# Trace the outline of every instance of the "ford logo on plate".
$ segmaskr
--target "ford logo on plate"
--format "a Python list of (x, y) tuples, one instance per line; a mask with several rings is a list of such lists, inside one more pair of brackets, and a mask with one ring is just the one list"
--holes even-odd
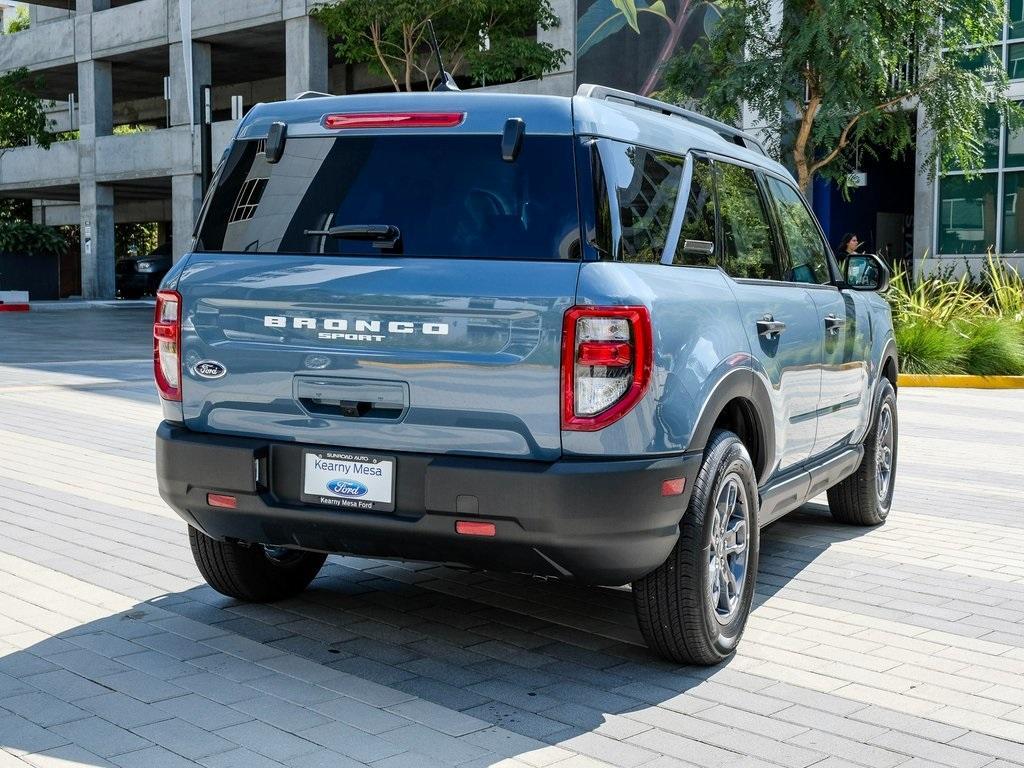
[(218, 362), (210, 360), (204, 360), (196, 363), (192, 366), (192, 370), (195, 375), (207, 379), (216, 379), (224, 376), (227, 372), (226, 367)]
[(330, 492), (337, 495), (348, 497), (359, 497), (363, 496), (368, 492), (368, 488), (363, 484), (357, 481), (341, 479), (335, 479), (327, 482), (327, 487)]

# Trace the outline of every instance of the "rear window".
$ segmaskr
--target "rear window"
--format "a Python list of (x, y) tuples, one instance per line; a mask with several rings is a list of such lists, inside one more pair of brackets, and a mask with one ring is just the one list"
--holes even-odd
[(580, 232), (572, 136), (531, 136), (527, 130), (520, 153), (514, 163), (502, 160), (500, 135), (412, 135), (288, 138), (281, 161), (267, 164), (261, 141), (238, 141), (231, 149), (203, 218), (198, 244), (200, 250), (263, 253), (381, 255), (371, 241), (306, 234), (339, 226), (391, 225), (401, 233), (400, 253), (407, 256), (430, 257), (555, 260), (580, 258)]

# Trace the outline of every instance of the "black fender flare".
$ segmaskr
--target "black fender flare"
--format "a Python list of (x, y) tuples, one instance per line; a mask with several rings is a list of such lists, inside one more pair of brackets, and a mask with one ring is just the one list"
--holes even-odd
[(764, 481), (775, 462), (775, 425), (771, 398), (766, 383), (751, 368), (737, 368), (730, 371), (718, 381), (703, 404), (690, 441), (690, 450), (703, 450), (719, 417), (729, 402), (738, 399), (747, 402), (749, 414), (754, 421), (758, 438), (756, 468), (759, 483)]

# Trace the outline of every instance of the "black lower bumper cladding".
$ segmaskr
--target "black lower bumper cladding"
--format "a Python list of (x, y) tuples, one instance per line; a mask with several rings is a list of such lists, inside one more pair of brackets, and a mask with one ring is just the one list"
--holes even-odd
[[(396, 458), (395, 509), (390, 513), (368, 512), (315, 505), (301, 502), (303, 449), (319, 447), (197, 432), (166, 421), (157, 430), (157, 474), (161, 496), (188, 523), (214, 538), (338, 553), (435, 562), (574, 579), (588, 584), (625, 585), (661, 564), (672, 549), (701, 459), (699, 451), (670, 457), (615, 460), (565, 459), (553, 462), (375, 451)], [(494, 524), (494, 536), (468, 536), (456, 532), (456, 521), (483, 521)], [(235, 508), (210, 507), (206, 496), (211, 493), (236, 497)], [(686, 478), (682, 494), (663, 496), (664, 481)]]

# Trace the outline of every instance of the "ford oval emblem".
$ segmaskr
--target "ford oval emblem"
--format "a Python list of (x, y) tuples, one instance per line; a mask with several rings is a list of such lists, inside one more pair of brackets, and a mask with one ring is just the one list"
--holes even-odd
[(206, 379), (217, 379), (223, 377), (227, 372), (226, 367), (218, 362), (210, 360), (204, 360), (196, 363), (192, 366), (193, 373), (197, 376)]
[(341, 479), (333, 479), (326, 484), (328, 489), (332, 494), (348, 497), (359, 497), (363, 496), (368, 492), (368, 488), (363, 484), (357, 481)]

